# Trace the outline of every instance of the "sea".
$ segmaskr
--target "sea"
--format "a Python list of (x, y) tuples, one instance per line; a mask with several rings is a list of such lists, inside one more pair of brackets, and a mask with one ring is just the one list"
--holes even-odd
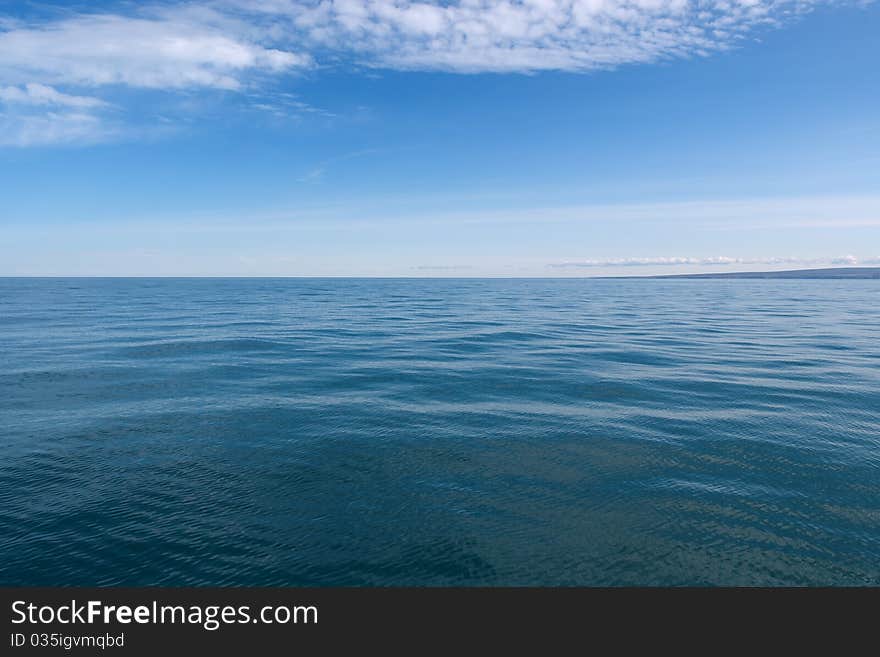
[(880, 281), (788, 280), (531, 279), (160, 279), (0, 278), (0, 585), (606, 586), (749, 586), (880, 585)]

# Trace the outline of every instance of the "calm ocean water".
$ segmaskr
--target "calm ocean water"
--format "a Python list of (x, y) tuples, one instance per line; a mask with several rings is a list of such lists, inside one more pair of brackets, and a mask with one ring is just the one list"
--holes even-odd
[(0, 279), (0, 585), (395, 585), (682, 585), (880, 585), (880, 281), (206, 279)]

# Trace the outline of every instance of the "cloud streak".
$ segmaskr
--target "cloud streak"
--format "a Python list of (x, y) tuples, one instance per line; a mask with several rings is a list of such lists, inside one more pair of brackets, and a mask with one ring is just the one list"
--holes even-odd
[(62, 93), (49, 86), (36, 83), (29, 83), (19, 87), (14, 86), (0, 87), (0, 102), (12, 105), (51, 106), (79, 108), (91, 108), (104, 107), (109, 104), (95, 97), (73, 95)]
[(880, 264), (880, 256), (872, 257), (860, 257), (852, 255), (820, 258), (786, 257), (764, 257), (750, 258), (719, 256), (703, 257), (658, 257), (603, 259), (590, 259), (549, 263), (546, 267), (560, 269), (582, 269), (616, 267), (673, 266), (685, 266), (689, 265), (704, 266), (763, 265), (826, 265), (845, 266), (876, 265)]
[(41, 113), (22, 114), (8, 113), (0, 114), (0, 146), (26, 147), (65, 144), (99, 143), (118, 136), (118, 129), (95, 114), (81, 111), (49, 111)]

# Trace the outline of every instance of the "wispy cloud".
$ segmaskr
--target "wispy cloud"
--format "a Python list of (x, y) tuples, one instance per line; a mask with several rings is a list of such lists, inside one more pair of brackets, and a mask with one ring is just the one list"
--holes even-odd
[(549, 263), (546, 267), (561, 269), (579, 269), (621, 267), (669, 266), (697, 265), (702, 266), (761, 265), (796, 265), (800, 266), (813, 265), (823, 265), (852, 266), (880, 264), (880, 256), (872, 257), (860, 257), (852, 255), (820, 258), (788, 257), (761, 257), (753, 258), (718, 256), (702, 257), (658, 257), (603, 259), (590, 259)]
[(364, 149), (346, 153), (323, 161), (297, 179), (299, 183), (313, 183), (320, 182), (326, 173), (329, 166), (333, 164), (379, 152), (379, 149)]
[(102, 141), (116, 135), (116, 127), (106, 120), (104, 110), (111, 108), (108, 103), (96, 97), (62, 93), (52, 87), (36, 83), (29, 83), (24, 85), (0, 87), (0, 146), (16, 146), (21, 147), (54, 144), (66, 144)]
[(28, 83), (20, 87), (14, 86), (0, 87), (0, 102), (15, 105), (52, 106), (78, 108), (91, 108), (104, 107), (108, 105), (105, 101), (95, 97), (74, 95), (62, 93), (49, 86), (36, 83)]
[(322, 180), (322, 179), (327, 169), (323, 166), (319, 166), (313, 169), (312, 169), (297, 179), (297, 182), (310, 184), (311, 183), (316, 183)]
[[(103, 231), (155, 231), (157, 225), (188, 233), (260, 233), (279, 234), (288, 232), (387, 229), (499, 227), (538, 227), (543, 231), (559, 233), (577, 228), (593, 230), (600, 225), (619, 225), (637, 233), (658, 224), (671, 231), (702, 232), (709, 240), (718, 241), (718, 233), (761, 230), (801, 232), (803, 228), (827, 229), (858, 227), (880, 227), (880, 196), (825, 196), (742, 199), (733, 200), (713, 199), (655, 203), (590, 204), (556, 207), (530, 204), (527, 196), (511, 193), (500, 196), (397, 195), (349, 200), (323, 200), (282, 207), (251, 209), (244, 215), (206, 208), (199, 211), (180, 214), (131, 216), (124, 222), (100, 223)], [(585, 262), (583, 257), (560, 257), (557, 262)], [(354, 152), (349, 155), (385, 152), (381, 148)], [(441, 210), (438, 206), (456, 206), (463, 209)], [(509, 207), (493, 207), (493, 201)]]
[(458, 265), (419, 265), (411, 267), (413, 270), (424, 271), (435, 271), (437, 272), (462, 270), (473, 269), (473, 265), (464, 265), (460, 264)]
[(318, 116), (330, 119), (335, 118), (335, 114), (329, 111), (305, 102), (294, 94), (282, 92), (262, 93), (252, 95), (254, 99), (249, 108), (268, 113), (280, 119), (293, 120), (299, 120), (306, 116)]
[(119, 129), (96, 114), (77, 110), (67, 110), (25, 114), (13, 113), (0, 113), (0, 146), (9, 146), (22, 147), (58, 144), (75, 144), (103, 142), (119, 135)]

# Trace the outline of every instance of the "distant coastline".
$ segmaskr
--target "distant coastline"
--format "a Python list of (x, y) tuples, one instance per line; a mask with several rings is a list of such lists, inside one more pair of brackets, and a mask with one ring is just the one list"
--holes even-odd
[(606, 278), (659, 278), (666, 279), (673, 278), (696, 279), (880, 279), (880, 267), (846, 267), (844, 268), (828, 268), (773, 271), (727, 272), (711, 273), (675, 274), (640, 276), (618, 276)]

